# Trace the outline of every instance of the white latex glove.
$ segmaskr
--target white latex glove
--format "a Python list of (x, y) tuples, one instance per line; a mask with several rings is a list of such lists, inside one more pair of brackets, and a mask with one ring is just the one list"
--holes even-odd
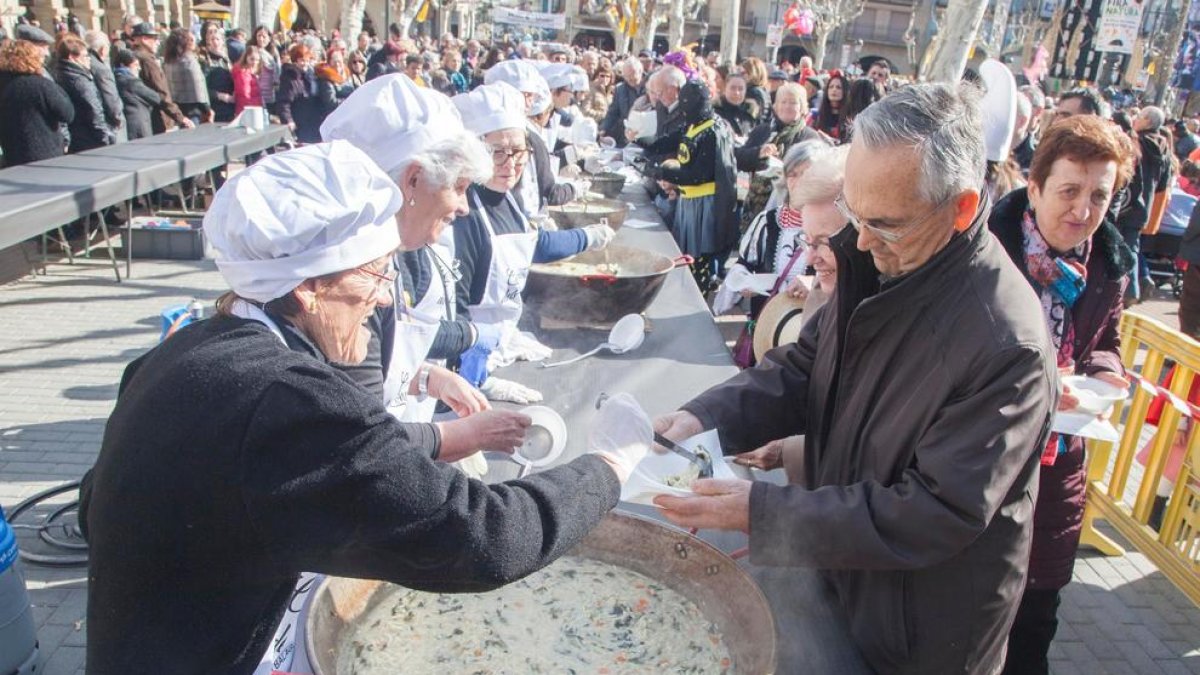
[(538, 391), (515, 382), (494, 377), (490, 377), (481, 384), (480, 390), (490, 401), (507, 402), (522, 404), (529, 404), (543, 401), (543, 395)]
[(513, 334), (507, 346), (518, 360), (537, 361), (548, 359), (552, 354), (552, 349), (539, 342), (531, 333), (522, 331)]
[(481, 479), (488, 473), (488, 466), (487, 461), (482, 452), (475, 452), (475, 453), (453, 463), (452, 466), (464, 473), (468, 478)]
[(588, 240), (587, 250), (597, 250), (606, 248), (608, 244), (612, 242), (616, 235), (615, 231), (607, 225), (599, 224), (595, 225), (589, 225), (583, 228)]
[(628, 480), (634, 469), (647, 454), (653, 441), (653, 427), (650, 419), (637, 401), (630, 394), (620, 393), (608, 397), (601, 406), (594, 419), (588, 436), (588, 452), (599, 456), (611, 466), (622, 484)]

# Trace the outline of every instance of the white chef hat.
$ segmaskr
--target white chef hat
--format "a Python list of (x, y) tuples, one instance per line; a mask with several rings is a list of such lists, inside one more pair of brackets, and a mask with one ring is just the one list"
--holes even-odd
[(1016, 122), (1016, 96), (1017, 92), (1014, 77), (1007, 67), (995, 59), (987, 59), (980, 64), (979, 72), (985, 88), (985, 92), (980, 103), (983, 120), (983, 127), (987, 161), (1002, 162), (1008, 159), (1010, 151), (1011, 141)]
[(513, 128), (524, 129), (526, 117), (524, 96), (518, 90), (504, 82), (483, 85), (468, 93), (457, 95), (451, 100), (460, 114), (464, 124), (469, 131), (479, 136), (498, 130)]
[(341, 139), (349, 141), (373, 159), (388, 175), (393, 175), (414, 156), (437, 142), (454, 138), (464, 128), (458, 111), (447, 96), (432, 89), (418, 87), (407, 75), (396, 73), (377, 78), (356, 89), (352, 95), (329, 115), (320, 127), (322, 138), (326, 141)]
[(553, 64), (546, 64), (540, 67), (541, 62), (531, 62), (526, 60), (514, 59), (501, 62), (488, 69), (485, 74), (484, 81), (486, 85), (501, 82), (508, 83), (524, 94), (534, 94), (534, 100), (528, 112), (531, 115), (539, 115), (546, 111), (551, 105), (550, 88), (542, 75), (541, 70)]
[(486, 71), (484, 77), (484, 84), (492, 84), (498, 82), (504, 82), (511, 85), (523, 93), (537, 93), (538, 85), (544, 86), (545, 82), (540, 73), (538, 68), (529, 61), (518, 59), (511, 59), (496, 64)]
[[(551, 64), (540, 71), (550, 89), (569, 88), (574, 91), (587, 90), (587, 75), (580, 67), (569, 64)], [(583, 84), (582, 88), (578, 85), (582, 79)]]
[(370, 157), (345, 140), (308, 146), (269, 156), (235, 175), (217, 192), (204, 220), (204, 231), (216, 252), (216, 265), (235, 294), (252, 301), (267, 302), (283, 296), (309, 278), (349, 270), (389, 254), (401, 245), (394, 217), (404, 198), (392, 179), (383, 173)]

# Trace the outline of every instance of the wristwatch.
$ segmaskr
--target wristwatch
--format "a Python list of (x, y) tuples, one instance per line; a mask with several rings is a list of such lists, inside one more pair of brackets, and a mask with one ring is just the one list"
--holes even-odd
[(427, 365), (423, 365), (419, 371), (418, 376), (418, 395), (425, 398), (428, 394), (428, 383), (431, 371), (430, 367)]

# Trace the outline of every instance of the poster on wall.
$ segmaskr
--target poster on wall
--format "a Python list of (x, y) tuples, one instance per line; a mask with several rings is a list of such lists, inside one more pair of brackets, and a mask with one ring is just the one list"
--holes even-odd
[(1105, 0), (1093, 44), (1093, 51), (1126, 54), (1132, 54), (1141, 22), (1144, 4), (1141, 0)]
[(526, 11), (496, 6), (493, 10), (493, 22), (542, 29), (561, 30), (565, 29), (565, 15)]

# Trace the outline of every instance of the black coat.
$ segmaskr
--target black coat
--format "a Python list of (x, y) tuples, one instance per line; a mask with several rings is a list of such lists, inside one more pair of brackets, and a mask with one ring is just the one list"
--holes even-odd
[[(1037, 297), (979, 219), (918, 269), (882, 285), (873, 266), (839, 263), (837, 288), (830, 300), (805, 321), (798, 342), (769, 351), (760, 363), (684, 405), (708, 428), (719, 429), (726, 453), (753, 449), (771, 440), (804, 432), (803, 479), (787, 487), (756, 481), (750, 491), (750, 561), (756, 564), (801, 566), (824, 570), (847, 616), (852, 635), (874, 672), (909, 675), (998, 672), (1025, 581), (1041, 448), (1046, 443), (1057, 398), (1053, 352)], [(848, 252), (855, 246), (852, 227), (835, 236), (831, 245)]]
[(283, 65), (276, 97), (277, 113), (284, 124), (294, 123), (296, 140), (303, 143), (316, 143), (321, 141), (319, 128), (323, 118), (320, 105), (316, 95), (316, 83), (314, 73), (289, 63)]
[(87, 672), (97, 675), (154, 672), (250, 674), (267, 647), (301, 571), (386, 580), (412, 588), (437, 592), (478, 592), (493, 589), (532, 573), (570, 550), (618, 502), (619, 480), (601, 459), (590, 455), (522, 480), (488, 486), (434, 460), (438, 441), (434, 425), (399, 423), (377, 399), (328, 364), (304, 338), (284, 325), (288, 347), (259, 322), (218, 316), (186, 327), (127, 367), (95, 467), (83, 479), (79, 517), (89, 543)]
[(118, 67), (114, 73), (118, 90), (122, 100), (129, 141), (151, 136), (153, 132), (152, 123), (152, 115), (162, 100), (158, 93), (145, 84), (141, 79), (125, 68)]
[(70, 98), (75, 110), (75, 117), (69, 125), (70, 137), (69, 152), (73, 153), (105, 146), (113, 142), (106, 122), (101, 96), (92, 72), (88, 69), (69, 61), (59, 61), (56, 70), (56, 80)]
[(634, 103), (645, 92), (643, 87), (633, 87), (624, 82), (616, 86), (609, 108), (599, 125), (600, 134), (613, 138), (618, 147), (625, 147), (628, 142), (625, 136), (625, 121), (628, 117)]
[(205, 78), (209, 99), (214, 115), (214, 122), (227, 122), (232, 120), (234, 116), (235, 105), (233, 101), (225, 102), (219, 100), (218, 94), (234, 95), (234, 84), (230, 59), (223, 55), (206, 53), (200, 61)]
[(757, 118), (752, 114), (747, 101), (739, 105), (733, 105), (722, 98), (718, 104), (714, 106), (714, 112), (728, 123), (734, 135), (740, 137), (747, 137), (757, 124)]
[(14, 166), (63, 155), (63, 140), (59, 130), (61, 125), (71, 123), (76, 112), (67, 94), (54, 82), (38, 74), (0, 72), (0, 147), (3, 151), (4, 166)]
[(122, 100), (119, 94), (115, 81), (114, 73), (107, 63), (92, 52), (92, 58), (91, 71), (100, 94), (106, 122), (114, 138), (117, 130), (123, 127), (125, 123)]
[[(1123, 308), (1122, 298), (1135, 259), (1115, 226), (1106, 220), (1092, 237), (1092, 251), (1087, 264), (1087, 282), (1083, 293), (1070, 311), (1075, 335), (1073, 356), (1078, 374), (1093, 375), (1099, 372), (1125, 373), (1120, 358), (1119, 322)], [(1039, 590), (1058, 590), (1070, 582), (1081, 530), (1086, 490), (1086, 470), (1084, 440), (1070, 436), (1066, 452), (1058, 456), (1054, 465), (1041, 467), (1027, 588)], [(1009, 193), (995, 205), (988, 224), (1014, 263), (1032, 286), (1025, 259), (1021, 221), (1028, 204), (1027, 190), (1022, 188)]]

